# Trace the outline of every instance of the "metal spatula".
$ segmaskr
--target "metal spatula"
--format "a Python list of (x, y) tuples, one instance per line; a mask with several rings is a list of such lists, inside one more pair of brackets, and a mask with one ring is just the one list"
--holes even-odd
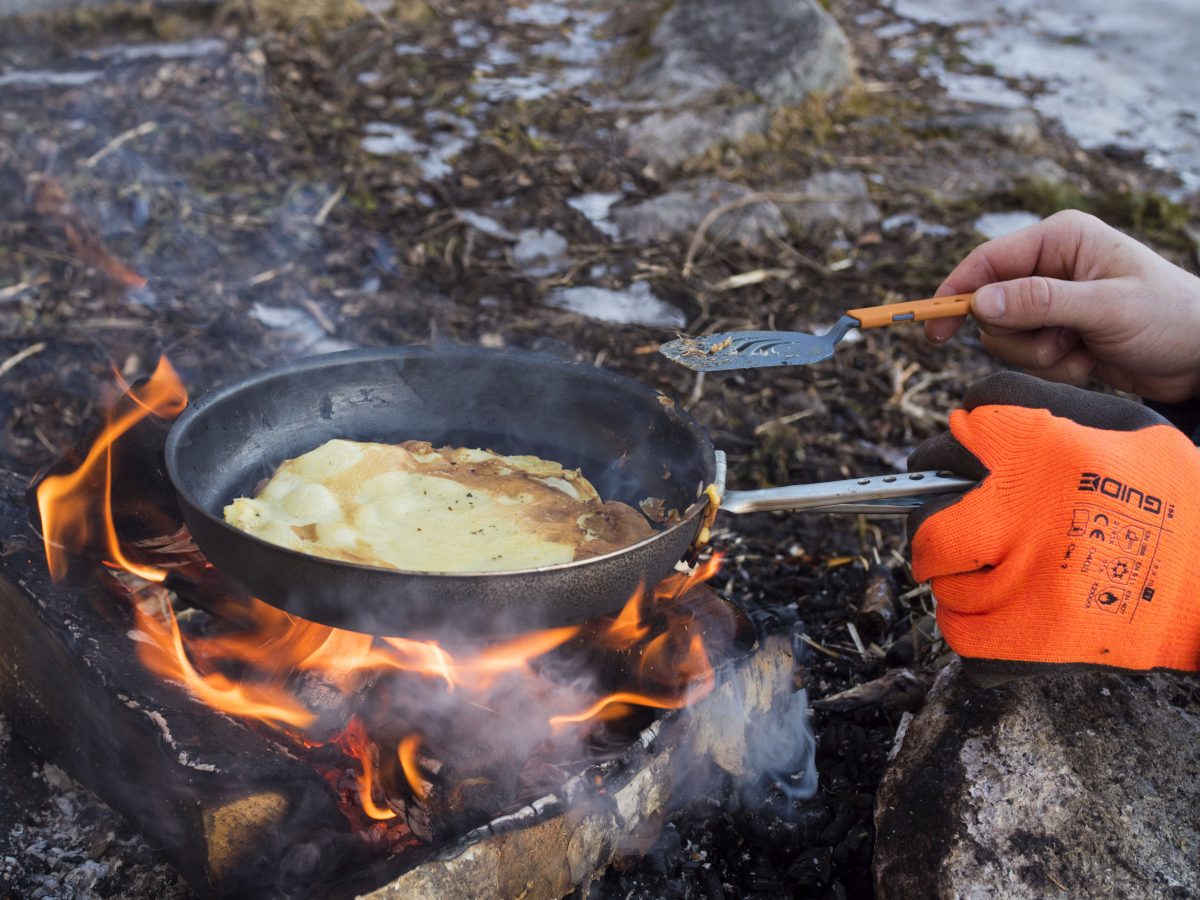
[(866, 329), (899, 323), (966, 315), (969, 311), (973, 294), (958, 294), (903, 303), (849, 310), (823, 335), (794, 332), (758, 331), (718, 333), (697, 338), (683, 337), (663, 345), (659, 351), (677, 363), (697, 371), (718, 371), (791, 365), (808, 365), (831, 358), (837, 345), (852, 328)]

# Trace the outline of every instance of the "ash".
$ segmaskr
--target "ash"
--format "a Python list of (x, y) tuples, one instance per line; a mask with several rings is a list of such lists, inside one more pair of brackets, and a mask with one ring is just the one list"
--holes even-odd
[(6, 720), (0, 716), (0, 769), (5, 774), (0, 789), (0, 894), (6, 898), (25, 898), (29, 900), (96, 900), (113, 897), (153, 897), (162, 900), (184, 900), (192, 896), (176, 874), (141, 837), (132, 832), (104, 803), (52, 765), (40, 762), (11, 734)]

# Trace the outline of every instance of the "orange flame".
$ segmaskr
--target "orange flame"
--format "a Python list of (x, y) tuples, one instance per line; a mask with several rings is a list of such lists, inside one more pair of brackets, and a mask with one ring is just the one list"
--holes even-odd
[(349, 755), (358, 759), (362, 768), (362, 773), (358, 780), (359, 801), (364, 812), (372, 819), (384, 821), (396, 818), (396, 812), (376, 803), (374, 796), (377, 785), (377, 747), (369, 738), (360, 719), (355, 718), (337, 740), (340, 747)]
[(60, 580), (66, 573), (69, 553), (82, 551), (91, 542), (97, 500), (95, 482), (98, 474), (103, 473), (101, 520), (104, 548), (112, 563), (148, 581), (161, 582), (166, 574), (163, 570), (134, 563), (126, 557), (120, 545), (113, 522), (111, 501), (112, 487), (112, 448), (114, 443), (148, 415), (155, 414), (167, 418), (177, 416), (187, 404), (187, 392), (167, 359), (162, 356), (148, 383), (127, 393), (135, 405), (114, 417), (111, 411), (107, 423), (79, 468), (70, 474), (46, 477), (38, 487), (37, 497), (48, 566), (53, 580)]
[[(237, 601), (233, 620), (244, 626), (239, 631), (209, 636), (185, 636), (174, 615), (171, 592), (161, 585), (167, 571), (128, 559), (115, 529), (113, 509), (113, 445), (147, 416), (175, 417), (187, 404), (187, 392), (164, 357), (147, 383), (126, 393), (128, 400), (113, 411), (80, 467), (70, 474), (47, 477), (37, 489), (48, 565), (55, 580), (64, 576), (70, 556), (85, 549), (103, 550), (107, 565), (129, 574), (120, 576), (133, 597), (138, 657), (151, 672), (184, 685), (197, 700), (224, 712), (257, 720), (299, 739), (319, 720), (292, 689), (297, 672), (316, 672), (335, 689), (349, 691), (362, 684), (356, 673), (369, 677), (386, 672), (405, 672), (443, 682), (447, 691), (466, 691), (465, 702), (487, 701), (484, 693), (509, 673), (533, 672), (530, 664), (583, 632), (578, 625), (524, 634), (458, 658), (435, 642), (369, 635), (345, 631), (300, 619), (257, 600)], [(673, 709), (689, 705), (713, 690), (716, 678), (703, 639), (690, 629), (693, 617), (678, 601), (699, 583), (715, 576), (722, 561), (718, 554), (686, 575), (672, 574), (651, 592), (639, 587), (612, 622), (586, 633), (606, 647), (628, 652), (636, 677), (635, 690), (620, 690), (598, 699), (580, 713), (555, 715), (549, 719), (552, 728), (622, 718), (638, 707)], [(359, 764), (357, 799), (366, 815), (381, 822), (398, 818), (396, 812), (375, 799), (384, 795), (378, 764), (380, 750), (357, 715), (333, 741)], [(422, 736), (413, 730), (395, 747), (401, 769), (417, 800), (425, 799), (429, 789), (421, 767)]]
[(649, 628), (642, 624), (641, 609), (645, 599), (645, 585), (639, 585), (616, 618), (606, 631), (604, 636), (611, 645), (620, 646), (632, 646), (649, 634)]
[(416, 733), (410, 733), (401, 740), (397, 750), (399, 761), (407, 782), (415, 797), (421, 801), (425, 800), (428, 793), (425, 781), (422, 777), (417, 761), (417, 757), (421, 744), (421, 736)]
[(662, 709), (679, 709), (694, 703), (711, 692), (715, 684), (715, 674), (709, 662), (702, 638), (698, 635), (692, 635), (687, 655), (680, 666), (696, 674), (696, 677), (681, 694), (674, 696), (654, 696), (628, 691), (616, 692), (603, 697), (581, 713), (552, 716), (549, 721), (552, 727), (582, 723), (595, 718), (605, 718), (601, 715), (611, 707), (618, 704), (650, 707)]
[(303, 728), (309, 725), (316, 716), (280, 689), (248, 681), (236, 682), (217, 671), (203, 674), (194, 667), (188, 655), (176, 620), (169, 607), (169, 597), (164, 593), (158, 600), (168, 613), (164, 616), (151, 615), (136, 603), (134, 608), (137, 631), (140, 638), (138, 646), (139, 658), (148, 669), (162, 677), (181, 682), (197, 699), (217, 709), (271, 723)]

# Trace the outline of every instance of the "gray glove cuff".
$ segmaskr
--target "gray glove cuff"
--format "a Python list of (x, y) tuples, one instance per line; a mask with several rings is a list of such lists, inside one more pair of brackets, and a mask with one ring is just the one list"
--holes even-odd
[(1200, 446), (1200, 397), (1191, 400), (1175, 403), (1159, 403), (1152, 401), (1144, 401), (1147, 407), (1165, 418), (1186, 434), (1193, 443)]

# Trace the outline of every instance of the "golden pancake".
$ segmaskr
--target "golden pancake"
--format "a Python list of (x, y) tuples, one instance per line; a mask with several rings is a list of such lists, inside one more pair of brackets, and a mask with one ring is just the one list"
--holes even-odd
[(433, 448), (430, 443), (411, 441), (396, 445), (334, 440), (283, 464), (252, 498), (237, 498), (223, 510), (227, 523), (262, 539), (300, 552), (360, 564), (422, 572), (477, 572), (522, 570), (570, 562), (616, 550), (652, 535), (652, 528), (643, 516), (624, 503), (603, 501), (581, 472), (532, 456), (503, 456), (485, 449)]

